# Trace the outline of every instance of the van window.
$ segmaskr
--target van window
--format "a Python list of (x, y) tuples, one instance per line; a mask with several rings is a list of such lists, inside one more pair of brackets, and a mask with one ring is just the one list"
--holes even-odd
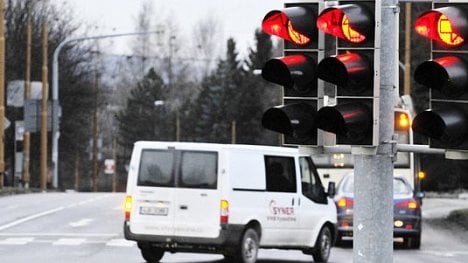
[(214, 152), (206, 152), (184, 151), (181, 158), (181, 172), (179, 185), (182, 187), (193, 188), (197, 188), (216, 189), (217, 183), (217, 154)]
[(319, 203), (326, 203), (327, 200), (324, 194), (324, 190), (318, 175), (315, 167), (310, 158), (306, 157), (299, 157), (299, 161), (301, 172), (301, 179), (302, 191), (303, 195), (312, 200)]
[(173, 186), (173, 167), (174, 157), (173, 152), (169, 151), (147, 150), (143, 150), (142, 152), (137, 185), (140, 186)]
[(266, 190), (273, 192), (296, 192), (296, 177), (294, 157), (267, 156), (265, 156), (266, 182)]

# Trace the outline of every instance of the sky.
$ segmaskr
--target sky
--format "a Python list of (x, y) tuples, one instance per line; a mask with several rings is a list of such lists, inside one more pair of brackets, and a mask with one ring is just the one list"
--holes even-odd
[[(249, 47), (254, 45), (254, 31), (261, 26), (261, 21), (268, 11), (282, 8), (284, 1), (274, 0), (197, 0), (199, 1), (191, 0), (51, 0), (58, 3), (65, 2), (73, 8), (81, 21), (86, 21), (91, 24), (96, 25), (98, 34), (126, 33), (135, 31), (135, 20), (142, 4), (145, 1), (151, 1), (155, 10), (156, 16), (162, 9), (166, 13), (173, 13), (178, 24), (184, 34), (190, 37), (191, 33), (191, 26), (195, 23), (202, 17), (211, 13), (215, 18), (221, 22), (223, 31), (222, 36), (223, 44), (228, 37), (233, 37), (236, 41), (238, 50), (242, 53)], [(129, 41), (124, 39), (114, 39), (115, 53), (128, 52), (127, 48)], [(89, 32), (82, 32), (85, 35)]]

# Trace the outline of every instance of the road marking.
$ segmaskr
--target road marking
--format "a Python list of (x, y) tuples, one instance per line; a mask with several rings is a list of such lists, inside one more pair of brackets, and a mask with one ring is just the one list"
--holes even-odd
[(77, 246), (82, 244), (87, 240), (83, 238), (62, 238), (52, 243), (52, 245), (56, 245), (73, 246)]
[(119, 236), (119, 233), (0, 233), (0, 236), (13, 237), (27, 237), (31, 236), (36, 237), (46, 237), (50, 236), (67, 237), (97, 237), (110, 238)]
[(0, 245), (24, 245), (28, 243), (33, 241), (35, 239), (32, 237), (26, 237), (22, 238), (8, 238), (4, 240), (0, 240)]
[(74, 222), (70, 222), (69, 224), (70, 226), (75, 228), (79, 227), (83, 227), (88, 225), (93, 221), (95, 220), (91, 218), (85, 218), (83, 219), (82, 219), (78, 221)]
[(54, 213), (55, 213), (64, 209), (64, 207), (58, 207), (56, 208), (32, 215), (12, 222), (4, 225), (0, 226), (0, 231), (20, 224), (37, 218), (40, 217)]
[(124, 239), (112, 239), (106, 243), (106, 246), (123, 247), (133, 247), (136, 243), (135, 241), (131, 241)]

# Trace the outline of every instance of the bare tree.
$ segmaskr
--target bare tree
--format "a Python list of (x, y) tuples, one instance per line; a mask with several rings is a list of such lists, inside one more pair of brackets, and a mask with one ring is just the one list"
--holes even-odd
[(214, 67), (214, 63), (216, 59), (219, 55), (220, 49), (220, 45), (224, 41), (220, 41), (222, 28), (220, 21), (212, 15), (207, 15), (201, 19), (194, 25), (192, 34), (193, 34), (193, 42), (194, 47), (192, 56), (198, 59), (200, 63), (195, 63), (203, 66), (199, 68), (200, 72), (197, 72), (203, 77), (207, 76)]

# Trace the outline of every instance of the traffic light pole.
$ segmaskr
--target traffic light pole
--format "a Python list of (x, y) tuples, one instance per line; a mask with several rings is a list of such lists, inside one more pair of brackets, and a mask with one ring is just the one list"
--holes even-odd
[(378, 146), (367, 149), (361, 147), (352, 149), (354, 160), (354, 200), (354, 214), (353, 231), (354, 237), (353, 262), (379, 262), (388, 263), (393, 262), (393, 158), (396, 153), (396, 144), (393, 137), (394, 129), (394, 114), (393, 110), (395, 98), (394, 94), (396, 67), (394, 57), (396, 53), (396, 26), (398, 14), (398, 0), (376, 1), (376, 56), (380, 53), (380, 63), (375, 64), (375, 74), (380, 75), (380, 80), (376, 82), (380, 90), (375, 99), (379, 105), (379, 123)]

